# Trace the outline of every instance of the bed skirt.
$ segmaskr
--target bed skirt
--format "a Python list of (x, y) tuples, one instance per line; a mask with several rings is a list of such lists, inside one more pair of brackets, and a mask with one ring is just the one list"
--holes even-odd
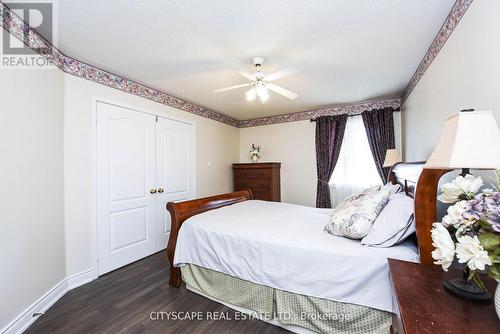
[(254, 311), (261, 318), (276, 321), (280, 324), (298, 326), (319, 333), (360, 334), (385, 334), (390, 333), (390, 327), (392, 323), (392, 314), (388, 312), (353, 304), (339, 302), (287, 292), (244, 280), (219, 272), (191, 264), (185, 264), (181, 269), (183, 280), (189, 289), (197, 291), (229, 304)]

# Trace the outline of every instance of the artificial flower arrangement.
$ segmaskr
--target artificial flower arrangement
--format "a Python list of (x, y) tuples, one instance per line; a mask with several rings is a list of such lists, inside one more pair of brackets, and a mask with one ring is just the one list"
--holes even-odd
[(488, 276), (500, 280), (500, 187), (500, 171), (497, 169), (497, 185), (492, 189), (479, 190), (483, 185), (482, 179), (469, 174), (464, 176), (458, 176), (450, 183), (443, 185), (441, 194), (437, 199), (444, 203), (454, 204), (447, 209), (447, 215), (443, 217), (442, 222), (434, 223), (431, 232), (434, 249), (431, 256), (436, 260), (435, 264), (441, 265), (444, 271), (448, 270), (456, 255), (459, 263), (464, 264), (464, 277), (469, 283), (473, 282), (478, 287), (486, 291), (477, 272), (487, 269)]
[(250, 151), (251, 157), (253, 161), (257, 161), (260, 156), (261, 147), (254, 144), (253, 143)]

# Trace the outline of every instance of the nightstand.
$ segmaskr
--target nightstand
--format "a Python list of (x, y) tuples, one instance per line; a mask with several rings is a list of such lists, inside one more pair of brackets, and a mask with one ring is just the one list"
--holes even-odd
[[(493, 300), (488, 303), (478, 303), (459, 298), (447, 292), (443, 286), (443, 281), (450, 278), (461, 277), (461, 271), (451, 269), (447, 272), (443, 271), (441, 267), (436, 265), (429, 265), (389, 259), (389, 265), (393, 286), (399, 309), (399, 324), (393, 324), (394, 332), (407, 334), (420, 333), (438, 334), (443, 333), (456, 334), (460, 333), (469, 334), (479, 333), (483, 334), (494, 333), (500, 333), (500, 321), (497, 316)], [(498, 283), (483, 274), (482, 281), (493, 296)]]

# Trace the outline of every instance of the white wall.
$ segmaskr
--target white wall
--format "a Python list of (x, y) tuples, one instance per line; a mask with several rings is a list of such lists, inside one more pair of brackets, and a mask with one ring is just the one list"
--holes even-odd
[(249, 151), (252, 143), (262, 147), (261, 157), (260, 161), (265, 162), (281, 162), (281, 201), (286, 202), (311, 206), (315, 206), (316, 190), (316, 163), (314, 138), (315, 134), (315, 123), (308, 121), (300, 121), (240, 129), (240, 162), (246, 162), (251, 161)]
[[(260, 145), (262, 149), (260, 162), (281, 162), (281, 200), (285, 202), (315, 207), (317, 174), (316, 169), (315, 138), (315, 122), (301, 121), (254, 127), (240, 129), (240, 162), (251, 162), (249, 151), (252, 144)], [(400, 112), (394, 112), (394, 120), (396, 148), (400, 151), (401, 145), (401, 133)]]
[(403, 106), (404, 155), (406, 161), (426, 160), (437, 142), (445, 119), (462, 109), (473, 108), (480, 110), (492, 110), (498, 123), (500, 123), (500, 27), (498, 21), (498, 14), (500, 10), (500, 1), (495, 0), (474, 1), (438, 55), (432, 63)]
[(64, 147), (65, 197), (66, 267), (68, 276), (91, 268), (94, 256), (91, 251), (92, 191), (91, 187), (93, 162), (92, 157), (92, 104), (93, 98), (104, 98), (120, 105), (168, 117), (194, 122), (196, 127), (196, 188), (198, 197), (228, 192), (232, 191), (232, 163), (238, 161), (239, 143), (239, 129), (160, 104), (89, 81), (69, 75), (65, 75), (65, 143)]
[(26, 308), (61, 281), (65, 276), (65, 255), (63, 209), (63, 105), (64, 83), (63, 73), (58, 70), (2, 70), (0, 76), (0, 223), (0, 330)]

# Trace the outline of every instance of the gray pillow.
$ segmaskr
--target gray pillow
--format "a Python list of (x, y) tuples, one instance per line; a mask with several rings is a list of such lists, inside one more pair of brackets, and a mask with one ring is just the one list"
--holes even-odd
[(393, 184), (390, 182), (389, 182), (379, 188), (381, 189), (385, 189), (390, 193), (388, 194), (393, 195), (402, 191), (402, 189), (401, 185), (397, 184)]
[(402, 242), (410, 235), (415, 232), (414, 213), (414, 200), (403, 193), (398, 193), (391, 196), (387, 204), (378, 216), (368, 234), (362, 239), (361, 244), (376, 247), (390, 247)]

